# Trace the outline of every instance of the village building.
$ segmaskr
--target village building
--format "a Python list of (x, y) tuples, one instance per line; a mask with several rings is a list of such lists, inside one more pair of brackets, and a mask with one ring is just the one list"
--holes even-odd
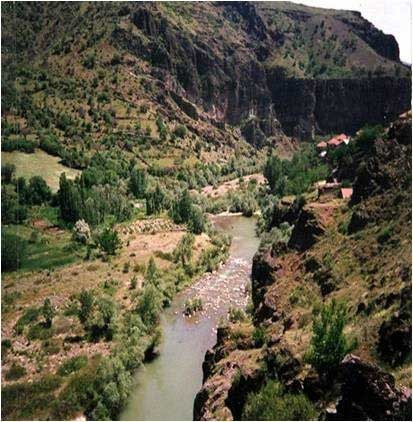
[(336, 148), (343, 144), (347, 145), (350, 141), (350, 137), (344, 134), (340, 134), (332, 138), (327, 142), (327, 146), (330, 147)]
[(351, 199), (353, 192), (353, 188), (341, 188), (340, 194), (343, 199)]

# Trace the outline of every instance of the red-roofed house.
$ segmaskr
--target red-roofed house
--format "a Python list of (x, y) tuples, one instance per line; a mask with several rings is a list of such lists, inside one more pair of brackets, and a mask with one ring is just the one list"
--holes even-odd
[(327, 143), (324, 141), (319, 142), (316, 146), (319, 149), (323, 149), (327, 148)]
[(347, 145), (349, 143), (350, 139), (351, 138), (344, 134), (340, 134), (330, 139), (327, 143), (327, 145), (333, 147), (337, 147), (344, 143), (345, 144)]
[(341, 188), (341, 195), (343, 199), (350, 199), (353, 193), (353, 188)]

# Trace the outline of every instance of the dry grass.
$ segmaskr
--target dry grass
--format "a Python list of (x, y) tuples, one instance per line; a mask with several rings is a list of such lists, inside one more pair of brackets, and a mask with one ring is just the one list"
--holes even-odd
[(58, 190), (59, 184), (59, 177), (64, 171), (69, 179), (73, 179), (80, 174), (80, 170), (73, 169), (60, 164), (60, 158), (48, 154), (41, 150), (37, 149), (34, 153), (28, 154), (16, 151), (12, 152), (2, 152), (1, 157), (3, 163), (8, 163), (16, 165), (16, 173), (17, 177), (21, 176), (27, 178), (34, 176), (42, 176), (51, 189), (55, 192)]

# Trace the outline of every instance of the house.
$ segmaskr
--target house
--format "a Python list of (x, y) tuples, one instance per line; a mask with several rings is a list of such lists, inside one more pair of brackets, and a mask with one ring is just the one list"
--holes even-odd
[(319, 149), (321, 150), (327, 148), (327, 143), (324, 141), (319, 142), (316, 146), (318, 150)]
[(331, 147), (335, 148), (343, 144), (343, 142), (346, 146), (350, 141), (350, 137), (344, 134), (340, 134), (330, 139), (327, 143), (328, 146)]
[(352, 196), (353, 192), (353, 188), (341, 188), (340, 194), (341, 192), (341, 197), (344, 199), (350, 199)]

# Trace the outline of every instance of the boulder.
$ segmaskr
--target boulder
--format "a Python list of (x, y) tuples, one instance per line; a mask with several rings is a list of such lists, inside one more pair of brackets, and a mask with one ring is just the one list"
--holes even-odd
[(341, 397), (337, 405), (335, 413), (327, 413), (327, 419), (332, 420), (411, 420), (411, 393), (409, 389), (400, 390), (396, 388), (394, 379), (392, 375), (381, 370), (378, 366), (362, 361), (359, 357), (352, 355), (347, 355), (341, 363), (339, 369), (339, 376), (342, 381), (341, 388)]

